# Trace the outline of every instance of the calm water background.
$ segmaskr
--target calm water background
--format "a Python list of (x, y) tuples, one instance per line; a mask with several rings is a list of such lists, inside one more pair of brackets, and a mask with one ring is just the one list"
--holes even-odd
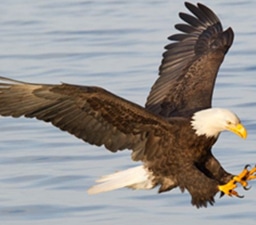
[[(253, 188), (247, 193), (240, 188), (239, 193), (245, 195), (245, 199), (227, 198), (217, 199), (216, 206), (198, 210), (190, 205), (190, 196), (186, 193), (182, 194), (177, 190), (160, 195), (156, 194), (157, 190), (145, 191), (133, 191), (125, 189), (94, 196), (87, 195), (86, 190), (102, 175), (136, 165), (129, 159), (129, 151), (113, 155), (104, 149), (88, 145), (68, 134), (60, 131), (48, 124), (34, 120), (22, 119), (1, 118), (0, 144), (0, 224), (26, 225), (51, 224), (75, 225), (82, 224), (96, 225), (101, 224), (198, 224), (255, 224), (256, 216), (256, 182), (251, 182)], [(32, 82), (59, 83), (60, 81), (80, 84), (101, 86), (117, 94), (143, 105), (150, 88), (157, 76), (157, 72), (164, 46), (169, 42), (165, 38), (174, 32), (173, 24), (180, 22), (177, 15), (178, 11), (186, 11), (181, 0), (144, 1), (104, 0), (87, 1), (69, 0), (10, 0), (0, 2), (0, 75)], [(238, 174), (246, 163), (256, 164), (256, 105), (255, 101), (256, 91), (256, 42), (256, 1), (202, 1), (215, 10), (222, 20), (224, 27), (232, 26), (236, 34), (235, 41), (223, 64), (217, 80), (214, 96), (214, 106), (229, 108), (239, 114), (249, 133), (248, 139), (244, 141), (229, 133), (223, 133), (213, 151), (226, 169)]]

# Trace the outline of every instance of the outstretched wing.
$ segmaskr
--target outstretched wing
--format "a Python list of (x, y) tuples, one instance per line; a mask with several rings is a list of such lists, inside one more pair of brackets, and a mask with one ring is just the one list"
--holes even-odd
[(221, 23), (218, 17), (207, 7), (199, 3), (196, 6), (190, 3), (185, 3), (185, 5), (195, 16), (184, 13), (179, 14), (180, 18), (188, 24), (177, 24), (174, 28), (182, 32), (168, 37), (174, 42), (164, 47), (167, 49), (164, 53), (161, 65), (159, 69), (159, 77), (153, 86), (146, 103), (146, 108), (153, 113), (166, 117), (175, 116), (188, 116), (199, 110), (211, 107), (211, 101), (216, 75), (225, 55), (232, 44), (234, 35), (231, 27), (223, 31)]
[[(29, 117), (50, 122), (55, 126), (76, 136), (91, 144), (99, 145), (105, 145), (105, 147), (113, 152), (118, 150), (129, 149), (133, 150), (132, 158), (135, 160), (143, 160), (144, 156), (158, 151), (164, 143), (160, 143), (163, 138), (170, 133), (168, 130), (171, 126), (164, 120), (157, 116), (148, 112), (143, 108), (139, 106), (114, 95), (101, 88), (95, 87), (68, 85), (70, 84), (53, 85), (35, 84), (20, 82), (6, 78), (0, 76), (0, 115), (5, 116), (19, 117), (22, 116)], [(145, 152), (149, 144), (151, 152)], [(165, 138), (166, 141), (171, 138)]]

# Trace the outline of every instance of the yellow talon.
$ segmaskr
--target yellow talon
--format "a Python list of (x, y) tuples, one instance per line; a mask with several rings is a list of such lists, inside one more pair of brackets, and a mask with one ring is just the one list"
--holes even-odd
[(251, 180), (256, 179), (256, 167), (255, 167), (250, 170), (248, 170), (249, 165), (246, 165), (244, 169), (239, 175), (234, 177), (233, 180), (234, 180), (239, 183), (245, 188), (247, 188), (248, 184), (247, 180), (248, 181)]
[(252, 168), (250, 172), (249, 170), (249, 176), (247, 180), (251, 180), (256, 179), (256, 165), (253, 169)]
[(249, 165), (246, 165), (243, 171), (238, 175), (233, 177), (228, 183), (223, 185), (219, 185), (218, 188), (219, 189), (221, 193), (221, 198), (224, 194), (230, 196), (242, 197), (244, 196), (240, 196), (234, 189), (237, 187), (237, 183), (239, 183), (243, 186), (245, 190), (248, 190), (248, 183), (247, 181), (251, 180), (256, 179), (256, 166), (250, 170), (248, 170)]
[(236, 181), (232, 179), (233, 180), (230, 180), (227, 184), (223, 185), (219, 185), (218, 188), (221, 192), (221, 198), (224, 194), (230, 196), (231, 196), (235, 195), (233, 196), (239, 196), (239, 195), (234, 189), (237, 187), (236, 182)]

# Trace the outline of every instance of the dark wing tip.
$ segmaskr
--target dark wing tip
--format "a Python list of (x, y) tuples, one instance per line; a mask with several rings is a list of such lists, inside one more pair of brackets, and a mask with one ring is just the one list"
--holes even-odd
[(230, 27), (224, 31), (222, 35), (224, 38), (225, 43), (224, 43), (227, 47), (225, 53), (227, 52), (229, 48), (232, 44), (234, 39), (234, 33), (231, 27)]
[[(210, 107), (211, 103), (212, 92), (216, 75), (225, 55), (229, 49), (233, 42), (234, 34), (231, 27), (224, 31), (220, 20), (216, 14), (210, 9), (201, 3), (193, 4), (185, 1), (185, 6), (189, 12), (184, 12), (178, 13), (183, 22), (175, 25), (175, 27), (179, 32), (167, 38), (173, 42), (165, 46), (166, 51), (163, 54), (163, 58), (159, 70), (159, 77), (153, 86), (147, 100), (146, 108), (150, 111), (167, 117), (181, 115), (187, 115), (187, 112)], [(200, 73), (196, 76), (197, 73), (194, 72), (194, 76), (190, 76), (189, 82), (194, 84), (200, 84), (199, 80), (204, 80), (205, 87), (190, 88), (183, 79), (193, 64), (199, 62), (208, 75)], [(190, 101), (193, 94), (197, 101)], [(202, 89), (207, 93), (201, 97)], [(212, 69), (207, 70), (207, 66)], [(211, 56), (207, 59), (206, 55)], [(201, 57), (202, 61), (199, 60)]]
[[(185, 13), (183, 12), (179, 13), (180, 18), (186, 23), (179, 23), (175, 25), (175, 28), (182, 32), (174, 34), (168, 37), (168, 40), (175, 41), (165, 46), (166, 51), (163, 55), (164, 58), (159, 69), (160, 76), (169, 72), (168, 68), (172, 68), (174, 66), (174, 62), (180, 62), (184, 68), (188, 66), (193, 63), (194, 57), (199, 57), (211, 51), (221, 50), (222, 52), (226, 53), (233, 42), (234, 34), (231, 28), (223, 32), (222, 24), (216, 14), (210, 9), (204, 5), (199, 3), (196, 5), (185, 1), (185, 5), (191, 13)], [(182, 58), (187, 60), (182, 62)]]
[[(195, 55), (201, 55), (205, 53), (210, 50), (215, 50), (219, 48), (225, 53), (227, 52), (229, 48), (232, 44), (234, 37), (234, 33), (231, 28), (230, 28), (223, 32), (222, 25), (217, 15), (210, 9), (206, 6), (200, 3), (196, 5), (185, 1), (185, 6), (192, 13), (190, 14), (182, 12), (179, 13), (180, 18), (186, 23), (180, 23), (175, 25), (175, 28), (182, 33), (177, 33), (168, 37), (168, 39), (174, 41), (174, 43), (171, 43), (164, 48), (173, 51), (173, 45), (177, 46), (176, 49), (180, 49), (184, 54), (184, 47), (190, 46), (194, 46), (194, 50), (187, 54), (189, 55), (193, 54), (193, 51)], [(162, 68), (164, 68), (163, 62), (160, 68), (160, 74)], [(178, 45), (175, 44), (178, 43)]]
[[(194, 37), (199, 37), (201, 33), (209, 27), (214, 26), (216, 27), (216, 31), (221, 32), (223, 31), (221, 23), (219, 19), (215, 13), (210, 9), (206, 6), (200, 3), (196, 5), (193, 4), (188, 2), (184, 2), (186, 7), (192, 14), (190, 14), (182, 12), (179, 13), (179, 17), (187, 24), (179, 24), (175, 25), (175, 28), (180, 31), (185, 33), (189, 39), (190, 35), (192, 32)], [(168, 39), (173, 40), (171, 35)]]
[(205, 23), (207, 22), (211, 23), (213, 22), (217, 23), (220, 22), (219, 18), (217, 16), (211, 9), (204, 5), (200, 3), (197, 4), (197, 6), (192, 4), (193, 3), (185, 2), (185, 5), (187, 9), (191, 12), (201, 21)]

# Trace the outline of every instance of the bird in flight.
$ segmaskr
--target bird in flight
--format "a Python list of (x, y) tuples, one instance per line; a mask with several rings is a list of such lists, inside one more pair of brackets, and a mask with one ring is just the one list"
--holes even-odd
[(222, 131), (230, 131), (242, 138), (246, 138), (247, 132), (236, 114), (227, 109), (219, 108), (212, 108), (211, 104), (215, 80), (220, 66), (233, 41), (234, 34), (231, 28), (224, 30), (219, 19), (212, 10), (200, 3), (196, 5), (186, 2), (185, 6), (192, 13), (179, 13), (180, 18), (185, 22), (174, 25), (179, 32), (169, 37), (172, 42), (166, 46), (162, 61), (159, 69), (159, 77), (153, 85), (144, 107), (124, 99), (104, 89), (97, 87), (68, 84), (40, 84), (23, 82), (3, 77), (0, 77), (0, 115), (5, 116), (35, 118), (51, 123), (55, 126), (91, 144), (104, 147), (114, 153), (126, 149), (131, 150), (131, 158), (135, 161), (141, 161), (142, 165), (102, 177), (97, 184), (88, 190), (89, 194), (94, 194), (113, 190), (125, 187), (136, 189), (151, 189), (157, 186), (159, 187), (158, 193), (169, 191), (178, 186), (182, 191), (187, 190), (192, 198), (191, 203), (199, 208), (214, 204), (214, 196), (220, 191), (222, 195), (239, 196), (235, 189), (239, 183), (246, 189), (248, 185), (248, 180), (255, 179), (256, 167), (249, 170), (247, 165), (239, 175), (234, 175), (224, 170), (218, 160), (213, 156), (212, 147)]

